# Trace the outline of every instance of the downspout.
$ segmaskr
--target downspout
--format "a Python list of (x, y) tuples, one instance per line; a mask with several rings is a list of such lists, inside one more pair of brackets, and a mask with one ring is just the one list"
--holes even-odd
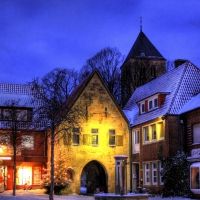
[(129, 160), (130, 174), (130, 180), (129, 178), (130, 182), (130, 194), (132, 191), (132, 134), (130, 124), (129, 127), (129, 136), (130, 134), (129, 141)]
[(178, 149), (180, 152), (181, 148), (181, 142), (180, 129), (180, 115), (178, 115)]

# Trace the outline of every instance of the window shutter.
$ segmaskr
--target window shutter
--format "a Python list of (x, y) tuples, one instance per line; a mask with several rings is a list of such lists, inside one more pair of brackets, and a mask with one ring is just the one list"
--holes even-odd
[(90, 135), (88, 134), (83, 134), (83, 145), (90, 145)]
[(116, 145), (119, 146), (123, 146), (123, 136), (121, 135), (116, 135)]
[(145, 100), (145, 112), (148, 112), (148, 100)]

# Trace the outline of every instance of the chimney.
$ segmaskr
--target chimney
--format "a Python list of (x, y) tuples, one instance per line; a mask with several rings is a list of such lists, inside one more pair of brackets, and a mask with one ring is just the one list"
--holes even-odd
[(181, 65), (185, 63), (185, 62), (189, 60), (183, 59), (178, 59), (174, 61), (175, 67), (176, 68)]

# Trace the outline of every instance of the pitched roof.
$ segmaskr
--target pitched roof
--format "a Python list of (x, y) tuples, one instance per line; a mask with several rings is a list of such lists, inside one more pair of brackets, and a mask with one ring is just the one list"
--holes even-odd
[(181, 114), (184, 113), (188, 112), (195, 109), (200, 108), (200, 93), (196, 95), (197, 96), (192, 97), (190, 101), (184, 106), (183, 107), (180, 111), (179, 113)]
[(68, 98), (64, 104), (65, 109), (67, 109), (67, 110), (71, 108), (77, 100), (87, 85), (95, 74), (97, 74), (97, 75), (104, 86), (106, 90), (110, 96), (120, 112), (128, 123), (128, 118), (127, 120), (126, 116), (119, 105), (118, 104), (113, 96), (106, 85), (101, 76), (98, 70), (96, 69), (86, 77), (74, 90)]
[[(168, 114), (179, 114), (180, 110), (182, 109), (184, 105), (189, 102), (193, 96), (200, 92), (200, 69), (195, 66), (190, 62), (186, 61), (185, 63), (178, 67), (161, 76), (142, 86), (136, 89), (129, 100), (125, 106), (123, 110), (132, 125), (137, 125), (145, 122), (162, 116)], [(139, 114), (139, 110), (137, 102), (147, 98), (155, 94), (160, 93), (164, 93), (169, 93), (166, 97), (165, 101), (159, 108), (143, 114)]]
[(0, 86), (0, 106), (6, 106), (6, 102), (11, 101), (16, 101), (18, 102), (18, 106), (27, 107), (33, 107), (33, 105), (31, 102), (32, 97), (30, 91), (30, 87), (29, 85), (21, 84), (15, 84), (1, 83)]
[(140, 32), (128, 55), (125, 60), (125, 63), (128, 59), (133, 58), (140, 58), (142, 57), (152, 59), (165, 59), (156, 48), (147, 37), (141, 30)]

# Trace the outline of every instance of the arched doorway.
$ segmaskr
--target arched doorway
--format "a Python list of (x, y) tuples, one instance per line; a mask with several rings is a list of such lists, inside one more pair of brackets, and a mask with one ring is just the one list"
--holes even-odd
[(81, 176), (81, 187), (85, 187), (87, 189), (86, 192), (87, 193), (94, 193), (94, 192), (96, 188), (100, 188), (101, 191), (107, 192), (107, 176), (103, 167), (99, 162), (95, 161), (92, 161), (85, 165), (85, 166), (82, 171)]

